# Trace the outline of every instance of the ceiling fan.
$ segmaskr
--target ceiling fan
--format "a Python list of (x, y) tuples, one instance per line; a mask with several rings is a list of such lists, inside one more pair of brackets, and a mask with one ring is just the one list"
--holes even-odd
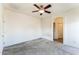
[(52, 6), (49, 4), (48, 5), (44, 7), (43, 5), (37, 6), (39, 5), (34, 4), (34, 6), (39, 10), (33, 11), (31, 12), (39, 12), (41, 16), (42, 14), (43, 16), (44, 11), (45, 13), (49, 13), (50, 14), (52, 12), (46, 10)]

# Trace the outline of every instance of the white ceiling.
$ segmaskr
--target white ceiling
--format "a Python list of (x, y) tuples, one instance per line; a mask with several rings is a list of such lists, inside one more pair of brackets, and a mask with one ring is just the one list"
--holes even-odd
[[(37, 8), (33, 6), (33, 3), (8, 3), (3, 5), (6, 6), (4, 7), (15, 10), (19, 12), (24, 13), (31, 16), (39, 18), (43, 17), (44, 18), (49, 18), (53, 16), (51, 15), (58, 14), (62, 13), (72, 8), (74, 8), (79, 7), (79, 4), (75, 3), (51, 3), (52, 7), (48, 9), (48, 10), (52, 12), (51, 14), (44, 13), (41, 17), (38, 12), (34, 13), (31, 12), (37, 9)], [(44, 5), (45, 6), (49, 3), (41, 3), (39, 4), (36, 5)]]

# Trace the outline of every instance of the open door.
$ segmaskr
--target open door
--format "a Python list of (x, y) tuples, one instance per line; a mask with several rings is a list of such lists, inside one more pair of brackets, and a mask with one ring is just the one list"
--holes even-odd
[(61, 17), (56, 17), (56, 18), (53, 24), (53, 33), (54, 41), (56, 41), (62, 43), (63, 43), (63, 18)]

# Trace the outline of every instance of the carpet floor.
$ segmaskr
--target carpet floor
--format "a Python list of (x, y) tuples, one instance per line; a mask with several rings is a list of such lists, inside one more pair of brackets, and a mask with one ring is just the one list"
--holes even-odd
[(6, 46), (3, 50), (3, 55), (72, 55), (72, 54), (61, 49), (62, 44), (56, 43), (58, 42), (54, 42), (44, 39), (40, 39), (42, 38), (38, 39), (37, 39), (29, 41), (22, 43), (11, 46), (7, 47)]

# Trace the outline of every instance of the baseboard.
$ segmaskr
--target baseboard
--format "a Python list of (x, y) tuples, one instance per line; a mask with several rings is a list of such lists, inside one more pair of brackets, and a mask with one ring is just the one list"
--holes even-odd
[(32, 39), (28, 41), (21, 42), (11, 45), (3, 47), (7, 49), (9, 47), (10, 47), (23, 44), (27, 42), (39, 39), (44, 39), (42, 38), (38, 38), (36, 39)]
[(42, 37), (40, 37), (48, 40), (53, 41), (53, 40), (54, 39), (49, 36), (42, 35)]
[(2, 46), (6, 47), (14, 45), (21, 43), (28, 41), (34, 40), (42, 37), (40, 36), (37, 37), (32, 38), (28, 38), (28, 40), (26, 40), (27, 38), (25, 40), (16, 42), (9, 44), (7, 44), (7, 43)]
[(62, 49), (67, 52), (74, 54), (79, 55), (79, 48), (78, 48), (71, 46), (67, 45), (63, 45), (61, 49)]
[(52, 41), (54, 40), (49, 36), (45, 36), (43, 35), (41, 36), (37, 36), (39, 37), (32, 38), (28, 40), (21, 41), (10, 44), (5, 44), (4, 47), (6, 47), (14, 45), (21, 43), (28, 41), (35, 40), (35, 39), (39, 39), (40, 38), (41, 39), (42, 38)]

